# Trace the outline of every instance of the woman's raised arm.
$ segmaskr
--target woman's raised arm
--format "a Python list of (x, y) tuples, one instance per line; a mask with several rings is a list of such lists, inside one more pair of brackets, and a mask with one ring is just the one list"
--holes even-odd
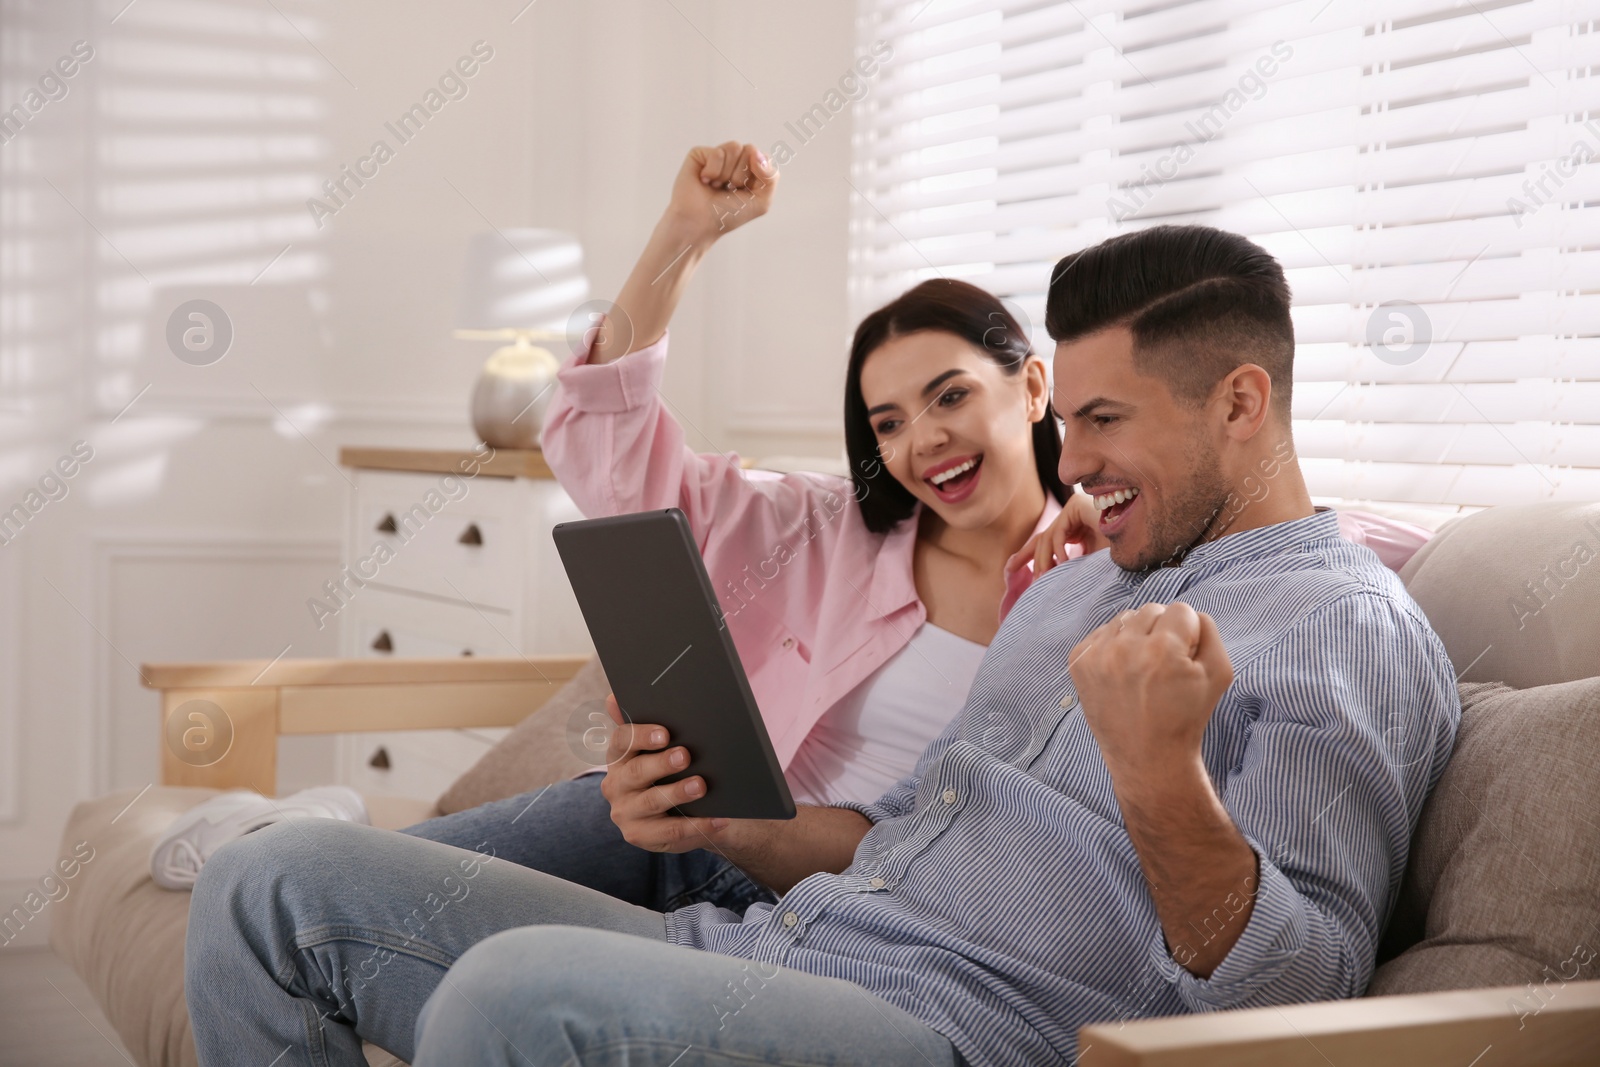
[[(821, 521), (840, 514), (851, 490), (849, 482), (821, 475), (746, 471), (734, 453), (693, 450), (660, 390), (666, 357), (666, 327), (694, 265), (719, 236), (767, 211), (778, 173), (752, 145), (731, 144), (690, 150), (675, 180), (670, 204), (617, 301), (621, 312), (606, 329), (589, 334), (574, 358), (563, 365), (541, 435), (545, 459), (584, 515), (593, 517), (676, 506), (685, 513), (718, 589), (749, 565), (764, 560), (810, 521), (819, 545), (830, 545), (840, 524)], [(829, 552), (818, 549), (785, 566), (791, 576), (824, 566)]]
[(775, 165), (753, 145), (731, 142), (715, 147), (695, 147), (689, 151), (675, 179), (669, 204), (614, 304), (616, 310), (596, 336), (588, 363), (603, 364), (655, 343), (663, 335), (699, 261), (720, 236), (767, 212), (779, 176)]

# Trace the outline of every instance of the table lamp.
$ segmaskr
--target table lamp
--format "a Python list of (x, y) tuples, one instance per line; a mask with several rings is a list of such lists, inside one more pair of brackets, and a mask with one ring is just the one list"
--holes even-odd
[(566, 341), (566, 324), (572, 311), (589, 295), (580, 246), (571, 234), (547, 229), (509, 229), (476, 234), (470, 239), (465, 257), (454, 335), (461, 339), (509, 341), (489, 356), (473, 389), (471, 404), (472, 425), (482, 440), (494, 448), (536, 449), (560, 359), (535, 341)]

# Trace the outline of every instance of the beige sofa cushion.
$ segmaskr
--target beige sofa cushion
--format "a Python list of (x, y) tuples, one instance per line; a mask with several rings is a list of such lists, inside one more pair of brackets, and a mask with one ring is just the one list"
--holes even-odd
[[(144, 791), (124, 789), (76, 805), (63, 833), (60, 857), (92, 855), (70, 882), (68, 895), (52, 904), (50, 946), (88, 982), (94, 997), (140, 1067), (195, 1067), (197, 1062), (184, 998), (183, 955), (190, 894), (161, 889), (149, 877), (149, 855), (155, 840), (178, 815), (218, 792), (212, 789), (157, 786)], [(408, 826), (433, 814), (431, 801), (389, 797), (366, 797), (373, 824), (391, 829)], [(383, 1067), (400, 1062), (377, 1049), (369, 1049), (369, 1061)]]
[(1462, 684), (1463, 713), (1455, 753), (1421, 814), (1407, 872), (1380, 959), (1411, 945), (1377, 969), (1368, 994), (1392, 994), (1501, 985), (1588, 980), (1600, 977), (1600, 742), (1600, 678), (1518, 690), (1496, 683)]
[(603, 702), (611, 689), (597, 658), (592, 657), (566, 685), (480, 757), (477, 762), (444, 792), (437, 803), (440, 813), (450, 814), (532, 790), (572, 776), (603, 761), (603, 754), (587, 754), (582, 742), (592, 714), (605, 715)]
[(1441, 638), (1462, 681), (1500, 681), (1521, 689), (1600, 675), (1600, 503), (1546, 502), (1493, 507), (1449, 522), (1400, 570), (1401, 577)]

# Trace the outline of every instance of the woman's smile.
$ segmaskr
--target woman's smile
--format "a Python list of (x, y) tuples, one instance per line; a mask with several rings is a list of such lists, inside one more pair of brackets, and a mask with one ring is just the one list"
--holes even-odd
[(945, 504), (957, 504), (969, 498), (976, 489), (981, 473), (982, 453), (957, 456), (935, 465), (924, 472), (923, 480)]

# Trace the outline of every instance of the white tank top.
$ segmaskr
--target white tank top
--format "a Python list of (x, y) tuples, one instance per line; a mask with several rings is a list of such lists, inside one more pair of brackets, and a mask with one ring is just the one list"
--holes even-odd
[(796, 802), (823, 806), (844, 801), (871, 802), (911, 771), (922, 752), (961, 709), (987, 647), (925, 622), (913, 635), (909, 643), (822, 716), (801, 745), (785, 774)]

